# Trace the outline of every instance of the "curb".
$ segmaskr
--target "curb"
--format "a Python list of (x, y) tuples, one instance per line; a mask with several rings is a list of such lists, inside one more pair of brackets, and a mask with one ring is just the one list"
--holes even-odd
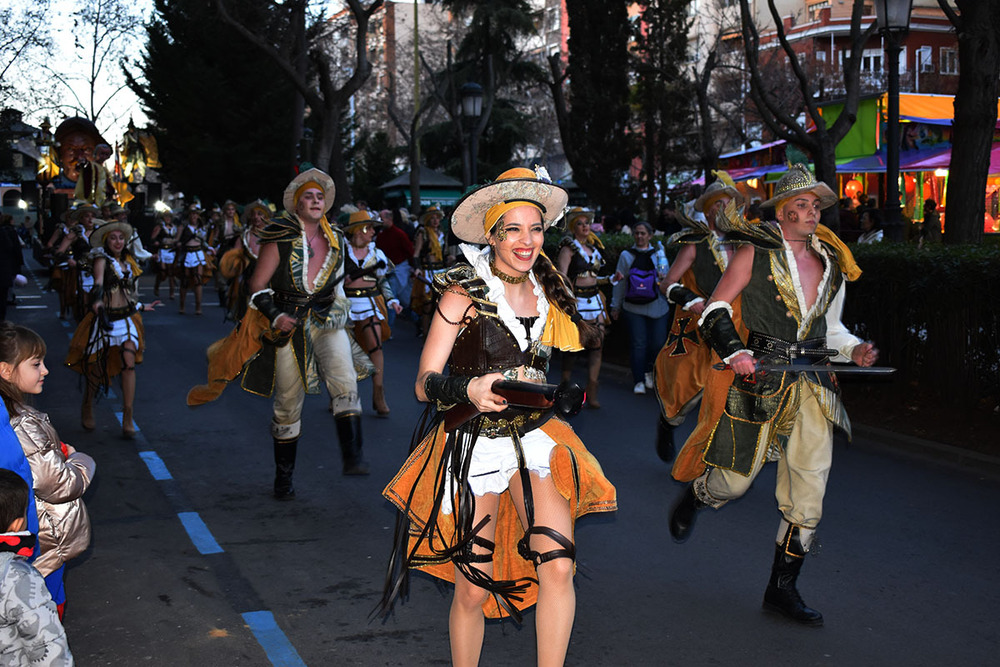
[(897, 453), (907, 458), (925, 461), (943, 462), (966, 472), (974, 471), (985, 476), (1000, 478), (1000, 456), (986, 454), (958, 447), (863, 424), (852, 424), (853, 432), (865, 440), (863, 445), (855, 438), (851, 445), (872, 449)]

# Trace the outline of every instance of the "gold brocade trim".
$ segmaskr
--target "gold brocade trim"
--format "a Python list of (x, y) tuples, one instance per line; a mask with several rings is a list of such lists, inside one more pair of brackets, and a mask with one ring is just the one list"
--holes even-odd
[(786, 261), (784, 250), (770, 252), (769, 260), (774, 283), (787, 309), (793, 316), (796, 321), (797, 329), (801, 328), (802, 316), (799, 307), (795, 285)]
[(710, 232), (706, 240), (708, 246), (712, 254), (716, 264), (722, 274), (724, 273), (728, 265), (728, 258), (721, 242), (714, 232)]

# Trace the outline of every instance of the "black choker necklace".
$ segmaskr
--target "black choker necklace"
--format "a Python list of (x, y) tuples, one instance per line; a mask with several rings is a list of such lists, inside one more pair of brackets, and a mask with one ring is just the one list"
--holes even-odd
[(528, 272), (520, 276), (512, 276), (503, 272), (496, 267), (493, 257), (490, 257), (490, 266), (492, 273), (502, 281), (502, 282), (510, 284), (520, 284), (525, 282), (528, 278)]

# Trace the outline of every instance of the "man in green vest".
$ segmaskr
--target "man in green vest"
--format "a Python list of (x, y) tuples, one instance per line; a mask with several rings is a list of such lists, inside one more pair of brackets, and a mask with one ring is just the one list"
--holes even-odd
[[(799, 163), (778, 182), (773, 197), (761, 205), (775, 207), (777, 223), (749, 224), (737, 213), (732, 221), (736, 230), (726, 238), (743, 238), (698, 322), (701, 334), (735, 374), (723, 412), (704, 451), (705, 472), (690, 485), (672, 511), (669, 530), (677, 542), (688, 539), (698, 511), (707, 506), (717, 508), (745, 494), (766, 461), (778, 461), (776, 497), (782, 515), (771, 575), (763, 605), (806, 625), (822, 625), (822, 614), (804, 604), (795, 584), (822, 515), (822, 502), (832, 461), (833, 426), (850, 433), (850, 423), (842, 404), (835, 374), (808, 369), (828, 359), (870, 367), (877, 360), (878, 350), (850, 333), (840, 321), (844, 300), (844, 283), (861, 275), (848, 249), (819, 220), (821, 210), (837, 203), (836, 195)], [(744, 344), (732, 321), (732, 302), (741, 299), (743, 323), (750, 332)], [(756, 372), (758, 364), (801, 364), (802, 372)]]

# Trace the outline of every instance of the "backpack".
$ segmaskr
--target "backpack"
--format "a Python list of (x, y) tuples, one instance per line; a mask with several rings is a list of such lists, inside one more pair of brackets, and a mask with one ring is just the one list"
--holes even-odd
[(636, 304), (647, 304), (656, 300), (658, 296), (657, 291), (657, 275), (652, 255), (657, 251), (651, 248), (647, 251), (627, 250), (636, 256), (626, 276), (627, 284), (624, 300), (629, 303)]

